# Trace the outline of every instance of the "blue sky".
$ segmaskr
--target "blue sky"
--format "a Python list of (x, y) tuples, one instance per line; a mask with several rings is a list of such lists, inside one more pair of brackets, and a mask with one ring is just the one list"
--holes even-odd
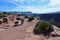
[(42, 13), (55, 12), (60, 11), (60, 0), (0, 0), (0, 11), (30, 11), (34, 13)]

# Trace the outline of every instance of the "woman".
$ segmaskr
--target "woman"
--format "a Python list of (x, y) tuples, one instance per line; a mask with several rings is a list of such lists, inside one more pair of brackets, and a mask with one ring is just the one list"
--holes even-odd
[(21, 25), (24, 23), (24, 16), (23, 13), (20, 17), (21, 22), (20, 26)]

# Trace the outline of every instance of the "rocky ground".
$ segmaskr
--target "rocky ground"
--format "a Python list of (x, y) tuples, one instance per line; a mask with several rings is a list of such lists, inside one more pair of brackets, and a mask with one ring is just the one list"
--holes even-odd
[[(52, 37), (48, 39), (47, 39), (42, 35), (37, 35), (33, 34), (33, 31), (35, 24), (38, 22), (34, 20), (33, 22), (28, 22), (25, 20), (24, 24), (19, 26), (13, 27), (11, 27), (15, 24), (12, 22), (11, 21), (10, 26), (5, 29), (3, 28), (4, 27), (0, 28), (0, 40), (59, 40), (60, 38), (60, 37)], [(54, 26), (56, 32), (60, 34), (60, 31), (56, 30), (59, 29)], [(1, 26), (1, 25), (0, 24), (0, 26)]]

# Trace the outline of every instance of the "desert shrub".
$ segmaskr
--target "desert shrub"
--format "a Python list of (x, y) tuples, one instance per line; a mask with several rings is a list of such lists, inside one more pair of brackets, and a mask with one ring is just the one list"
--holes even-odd
[(36, 34), (40, 34), (40, 31), (39, 27), (37, 27), (32, 31)]
[(19, 15), (20, 17), (19, 13), (17, 16), (16, 14), (16, 20), (20, 20)]
[(3, 14), (1, 14), (5, 17), (9, 16), (10, 15), (12, 14), (8, 12), (3, 12)]
[(26, 16), (25, 14), (25, 18), (28, 18), (27, 14)]
[(3, 14), (6, 14), (6, 12), (3, 12)]
[(21, 16), (19, 13), (18, 16)]
[(45, 34), (49, 34), (53, 31), (54, 31), (52, 26), (49, 22), (43, 21), (39, 21), (36, 25), (33, 31), (35, 34), (41, 34), (39, 33)]
[(28, 23), (29, 22), (34, 20), (34, 17), (29, 17), (28, 19)]
[(3, 14), (2, 17), (7, 17), (8, 15), (7, 14)]
[(16, 20), (20, 20), (19, 16), (18, 18), (17, 16)]
[(7, 14), (2, 14), (1, 13), (0, 18), (7, 17)]

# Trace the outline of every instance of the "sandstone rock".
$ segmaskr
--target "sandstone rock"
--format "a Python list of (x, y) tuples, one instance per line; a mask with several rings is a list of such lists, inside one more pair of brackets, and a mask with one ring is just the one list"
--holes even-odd
[(9, 17), (8, 15), (8, 20), (11, 21), (15, 21), (15, 16), (14, 15), (10, 15)]
[(2, 24), (2, 21), (0, 19), (0, 24)]
[(3, 18), (3, 23), (8, 23), (8, 19), (7, 18)]

